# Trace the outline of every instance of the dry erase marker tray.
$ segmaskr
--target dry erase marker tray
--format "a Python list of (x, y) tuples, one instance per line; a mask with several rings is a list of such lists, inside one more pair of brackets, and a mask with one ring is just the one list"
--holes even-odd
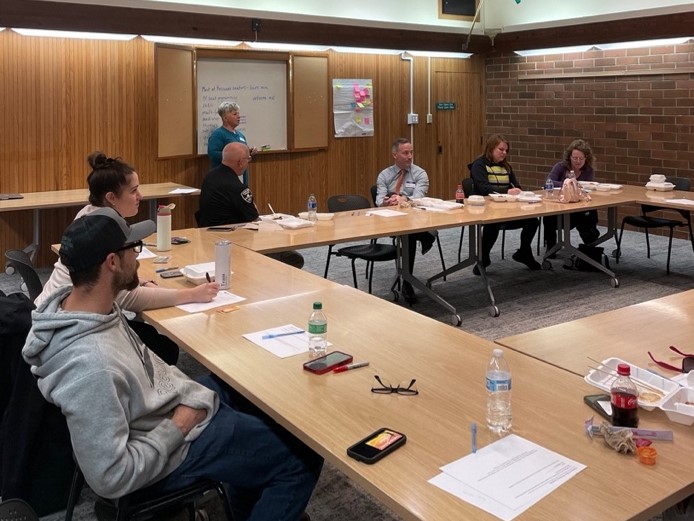
[(629, 365), (631, 369), (631, 378), (639, 390), (639, 406), (646, 410), (650, 411), (656, 408), (662, 408), (663, 403), (675, 392), (681, 388), (679, 384), (650, 371), (629, 363), (618, 358), (608, 358), (595, 368), (590, 370), (584, 378), (586, 382), (608, 393), (617, 376), (617, 366), (621, 363)]

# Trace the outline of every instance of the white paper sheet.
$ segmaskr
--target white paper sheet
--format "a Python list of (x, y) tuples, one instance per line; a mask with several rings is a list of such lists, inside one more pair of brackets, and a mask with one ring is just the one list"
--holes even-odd
[(137, 259), (138, 260), (144, 259), (153, 258), (158, 256), (158, 254), (154, 253), (146, 247), (143, 246), (142, 251), (138, 254)]
[(197, 192), (201, 190), (197, 188), (177, 188), (172, 190), (168, 193), (173, 194), (189, 194)]
[(242, 335), (243, 337), (279, 357), (284, 358), (308, 352), (308, 345), (309, 337), (307, 332), (274, 338), (268, 339), (263, 339), (263, 336), (270, 334), (274, 335), (296, 331), (303, 331), (302, 329), (292, 324), (287, 324), (282, 326)]
[(684, 199), (685, 198), (681, 198), (679, 199), (666, 199), (666, 202), (671, 203), (687, 205), (694, 205), (694, 200)]
[(366, 216), (370, 216), (372, 215), (384, 217), (394, 217), (398, 216), (407, 215), (405, 212), (387, 209), (380, 209), (376, 210), (372, 210), (365, 213)]
[(446, 476), (436, 476), (430, 482), (472, 504), (504, 520), (511, 520), (584, 469), (585, 465), (581, 464), (515, 435), (509, 435), (483, 448), (476, 452), (440, 468)]
[(196, 313), (223, 306), (228, 306), (245, 300), (247, 298), (236, 295), (225, 290), (220, 290), (215, 298), (211, 302), (203, 303), (189, 303), (176, 306), (178, 308), (190, 313)]

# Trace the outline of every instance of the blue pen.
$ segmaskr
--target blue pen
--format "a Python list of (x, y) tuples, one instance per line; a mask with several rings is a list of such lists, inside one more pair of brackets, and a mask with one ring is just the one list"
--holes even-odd
[(261, 337), (263, 339), (272, 339), (280, 337), (293, 335), (300, 334), (306, 332), (303, 330), (297, 330), (295, 331), (287, 332), (283, 333), (271, 334), (266, 334)]
[(477, 449), (477, 427), (476, 422), (472, 422), (471, 425), (471, 436), (472, 440), (471, 442), (472, 446), (471, 449), (472, 453), (476, 453)]

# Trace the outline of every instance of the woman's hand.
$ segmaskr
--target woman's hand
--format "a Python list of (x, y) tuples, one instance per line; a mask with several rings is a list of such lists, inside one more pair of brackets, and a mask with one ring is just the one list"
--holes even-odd
[(522, 189), (518, 188), (513, 187), (515, 188), (510, 188), (507, 192), (508, 196), (509, 195), (515, 196), (520, 195)]

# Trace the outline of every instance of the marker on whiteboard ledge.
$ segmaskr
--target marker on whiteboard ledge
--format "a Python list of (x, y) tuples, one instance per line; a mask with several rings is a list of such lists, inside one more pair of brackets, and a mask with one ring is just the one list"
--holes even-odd
[(260, 147), (261, 152), (262, 151), (266, 151), (271, 149), (271, 145), (267, 144), (265, 144)]

